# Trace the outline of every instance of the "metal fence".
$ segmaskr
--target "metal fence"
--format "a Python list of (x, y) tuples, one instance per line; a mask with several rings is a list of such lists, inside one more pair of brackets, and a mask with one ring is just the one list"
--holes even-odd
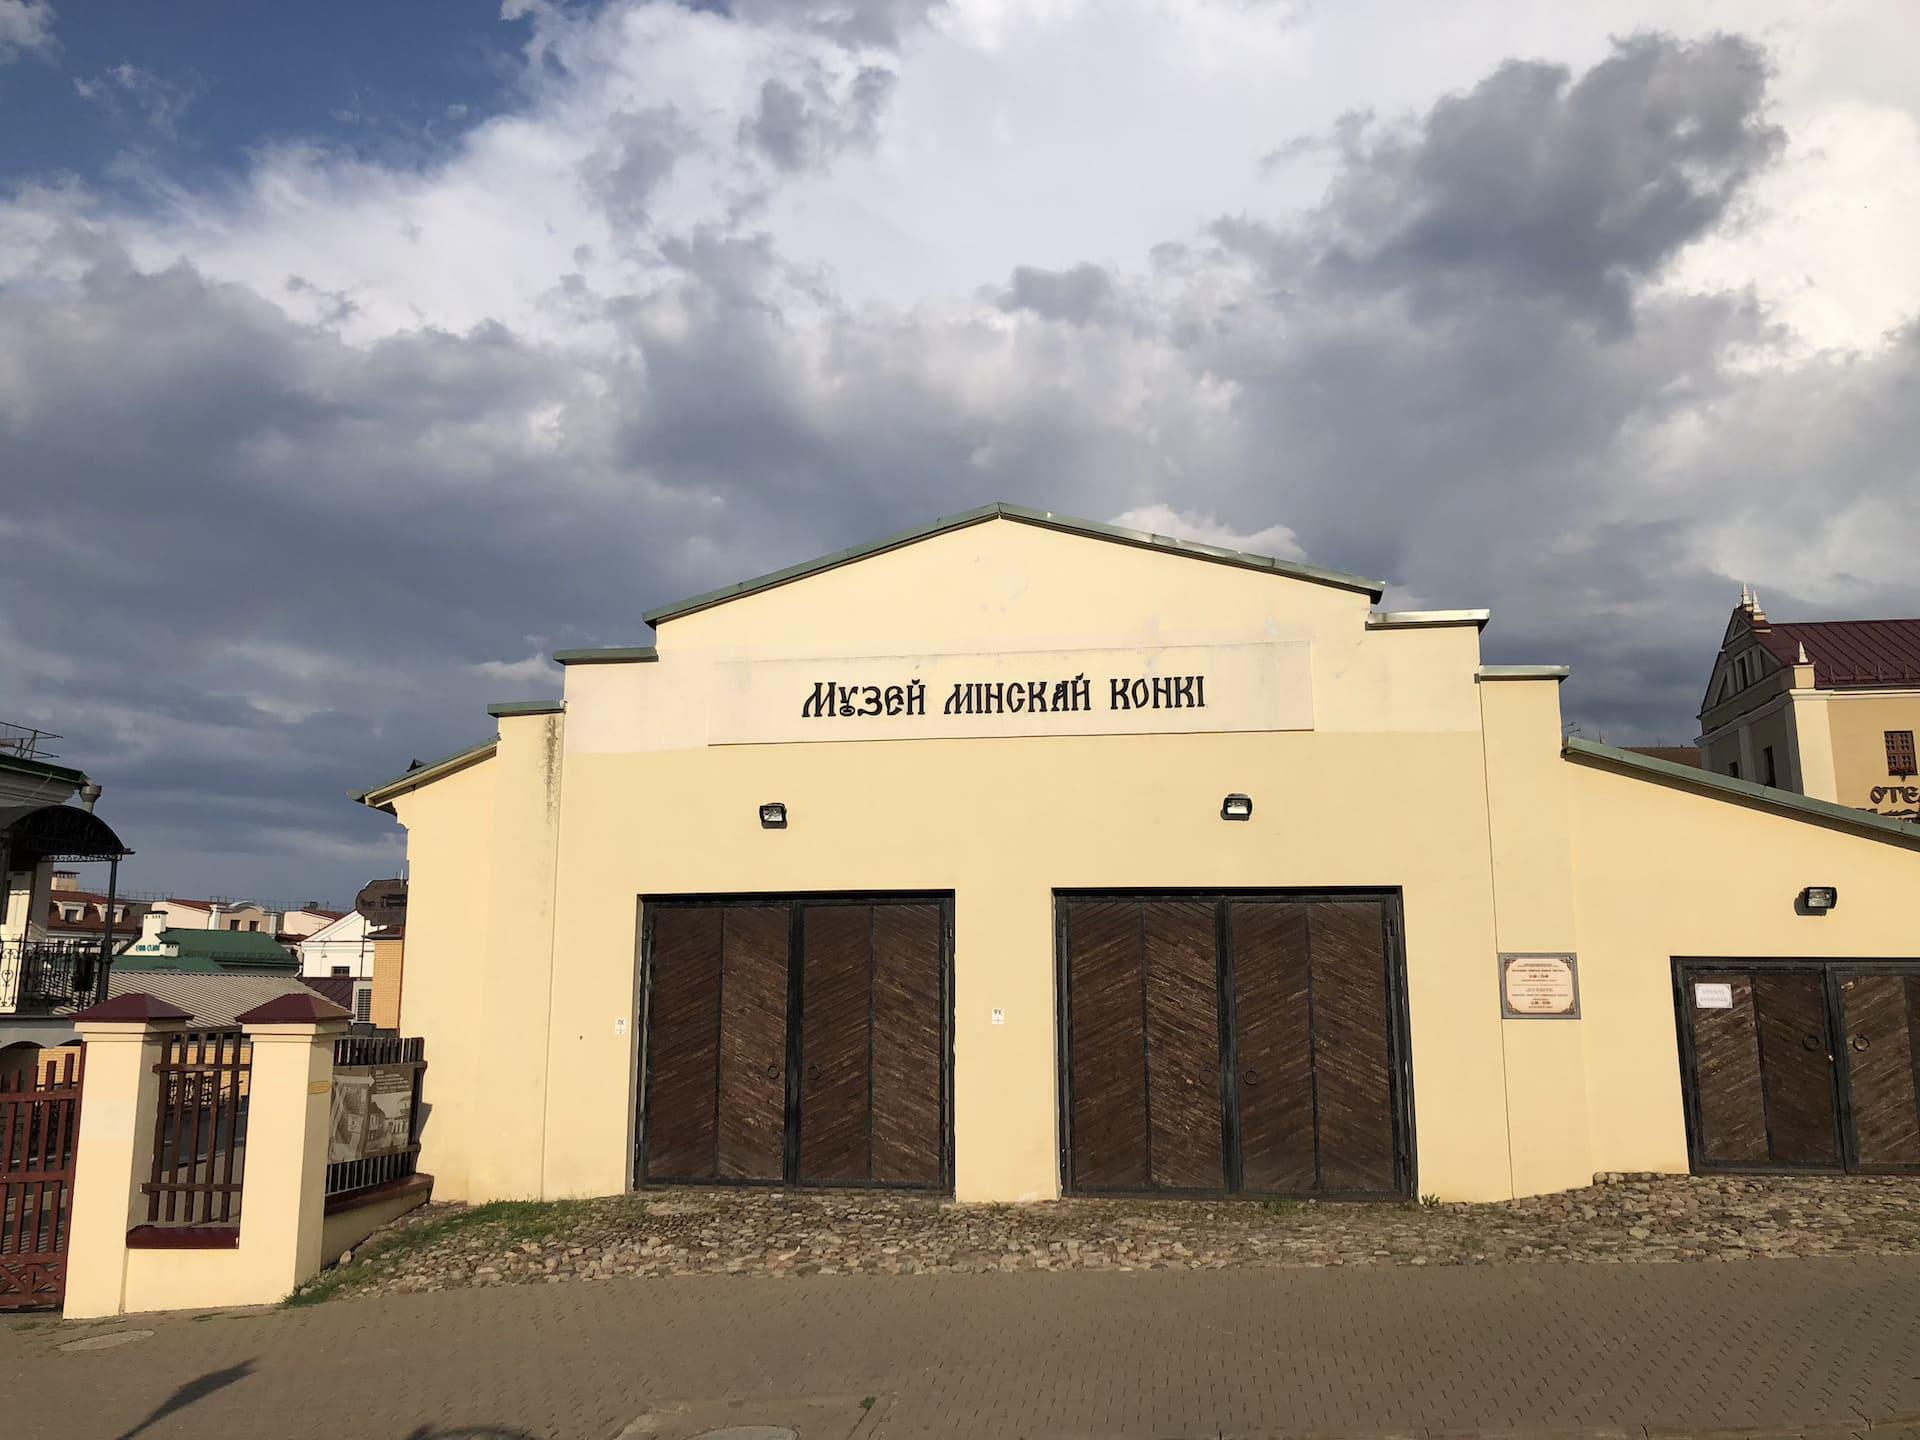
[(348, 1034), (336, 1040), (326, 1190), (330, 1202), (411, 1177), (416, 1174), (421, 1116), (421, 1087), (426, 1064), (422, 1037)]
[(161, 1061), (153, 1067), (160, 1080), (151, 1180), (142, 1187), (148, 1198), (148, 1224), (167, 1226), (237, 1226), (241, 1215), (252, 1046), (238, 1029), (175, 1034), (164, 1041)]
[(81, 1094), (83, 1055), (66, 1051), (51, 1065), (0, 1076), (0, 1310), (58, 1304), (63, 1294)]
[(90, 1003), (94, 1000), (99, 968), (99, 941), (16, 941), (0, 943), (0, 1009), (19, 1011), (45, 1010), (64, 1005)]

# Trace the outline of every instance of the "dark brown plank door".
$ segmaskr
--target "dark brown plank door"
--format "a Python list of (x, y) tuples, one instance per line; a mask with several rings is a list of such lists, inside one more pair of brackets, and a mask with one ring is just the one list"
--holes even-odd
[(1328, 1192), (1390, 1192), (1396, 1188), (1395, 1129), (1391, 1071), (1391, 1019), (1384, 913), (1381, 902), (1315, 902), (1310, 911), (1311, 994), (1321, 1190)]
[(1149, 1185), (1145, 1039), (1141, 988), (1142, 936), (1141, 905), (1125, 901), (1077, 901), (1067, 905), (1070, 1123), (1069, 1185), (1077, 1191), (1142, 1191)]
[(1219, 969), (1215, 903), (1199, 901), (1150, 903), (1143, 907), (1143, 928), (1150, 1182), (1155, 1189), (1220, 1190), (1226, 1187), (1221, 1119)]
[(873, 907), (864, 905), (809, 905), (802, 912), (801, 1052), (799, 1178), (809, 1182), (861, 1182), (870, 1178), (870, 1075)]
[(716, 1106), (721, 995), (722, 913), (718, 908), (660, 907), (653, 914), (651, 990), (648, 1010), (645, 1178), (652, 1180), (712, 1180), (716, 1174)]
[[(1751, 978), (1747, 972), (1684, 970), (1681, 1001), (1692, 1038), (1695, 1095), (1698, 1113), (1698, 1161), (1705, 1166), (1762, 1166), (1770, 1161), (1763, 1080)], [(1729, 1008), (1702, 1008), (1699, 1003), (1699, 986), (1727, 985), (1732, 1002)]]
[(1233, 902), (1229, 918), (1234, 974), (1239, 1128), (1243, 1190), (1259, 1193), (1305, 1193), (1316, 1187), (1315, 1120), (1309, 998), (1307, 905), (1288, 902)]
[(1915, 1029), (1920, 1029), (1920, 978), (1898, 974), (1843, 974), (1839, 979), (1843, 1017), (1842, 1055), (1848, 1068), (1857, 1164), (1866, 1169), (1920, 1168), (1920, 1096), (1916, 1089)]
[(741, 905), (724, 906), (717, 1123), (717, 1173), (721, 1179), (778, 1181), (784, 1178), (788, 962), (790, 917), (787, 905)]
[(938, 904), (879, 904), (872, 911), (873, 997), (871, 1178), (876, 1182), (935, 1187), (944, 1179), (944, 1076), (945, 1026), (943, 916)]
[(1805, 971), (1756, 971), (1752, 976), (1772, 1163), (1785, 1166), (1838, 1168), (1841, 1159), (1834, 1085), (1833, 1039), (1829, 1031), (1823, 976)]

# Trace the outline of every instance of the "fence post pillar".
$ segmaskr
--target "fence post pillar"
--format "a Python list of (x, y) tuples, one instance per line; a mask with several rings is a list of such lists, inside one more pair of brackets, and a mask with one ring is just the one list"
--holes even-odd
[(128, 1230), (146, 1218), (142, 1186), (150, 1177), (159, 1081), (156, 1071), (167, 1038), (191, 1021), (187, 1013), (144, 994), (132, 992), (82, 1011), (73, 1018), (86, 1047), (66, 1263), (64, 1315), (73, 1319), (117, 1315), (124, 1310)]
[(251, 1043), (250, 1102), (240, 1246), (266, 1291), (281, 1297), (321, 1269), (334, 1042), (346, 1029), (350, 1013), (315, 993), (282, 995), (236, 1018)]

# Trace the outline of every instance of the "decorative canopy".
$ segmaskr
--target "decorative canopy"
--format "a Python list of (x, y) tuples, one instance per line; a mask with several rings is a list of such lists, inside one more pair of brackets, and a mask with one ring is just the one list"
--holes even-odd
[(43, 862), (75, 862), (122, 859), (133, 853), (107, 824), (92, 813), (77, 806), (55, 804), (0, 807), (0, 851), (9, 867), (18, 871)]

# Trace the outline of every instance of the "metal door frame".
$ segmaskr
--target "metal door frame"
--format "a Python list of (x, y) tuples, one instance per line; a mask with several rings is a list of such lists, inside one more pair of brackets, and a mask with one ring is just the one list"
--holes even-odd
[[(1240, 1121), (1237, 1087), (1237, 986), (1233, 962), (1230, 908), (1233, 901), (1342, 902), (1369, 901), (1381, 904), (1387, 988), (1389, 1103), (1393, 1128), (1395, 1188), (1387, 1191), (1305, 1192), (1304, 1198), (1328, 1201), (1406, 1199), (1417, 1193), (1415, 1130), (1403, 893), (1400, 887), (1271, 888), (1057, 888), (1053, 891), (1056, 1011), (1055, 1017), (1058, 1178), (1062, 1195), (1097, 1198), (1226, 1199), (1291, 1198), (1302, 1193), (1243, 1190)], [(1077, 1190), (1072, 1181), (1071, 983), (1068, 950), (1067, 905), (1082, 901), (1159, 902), (1207, 902), (1215, 905), (1216, 962), (1219, 980), (1223, 1189)]]
[[(1683, 1108), (1690, 1171), (1699, 1174), (1843, 1175), (1896, 1175), (1920, 1173), (1920, 1165), (1901, 1166), (1867, 1165), (1860, 1162), (1845, 1014), (1840, 985), (1842, 975), (1920, 976), (1920, 959), (1858, 959), (1845, 957), (1793, 956), (1744, 957), (1671, 956), (1675, 1023), (1679, 1047)], [(1724, 1164), (1705, 1161), (1689, 989), (1696, 971), (1802, 972), (1816, 975), (1821, 981), (1825, 1021), (1834, 1052), (1830, 1062), (1840, 1163), (1834, 1166)], [(1916, 1106), (1920, 1108), (1920, 1076), (1916, 1076)], [(1762, 1104), (1765, 1108), (1764, 1061), (1762, 1057)], [(1766, 1132), (1771, 1150), (1771, 1124)]]
[[(639, 990), (631, 1066), (638, 1092), (629, 1188), (803, 1188), (811, 1190), (858, 1189), (952, 1196), (954, 1192), (954, 1001), (955, 909), (952, 891), (801, 891), (640, 895)], [(804, 1059), (801, 1030), (804, 1002), (802, 975), (803, 910), (831, 906), (875, 906), (890, 904), (936, 905), (940, 913), (941, 985), (940, 1181), (931, 1186), (894, 1181), (804, 1181), (799, 1178), (800, 1109)], [(646, 1168), (651, 1092), (650, 1048), (654, 973), (654, 919), (662, 908), (719, 908), (754, 905), (784, 905), (789, 909), (782, 1178), (767, 1180), (715, 1177), (707, 1180), (647, 1179)]]

